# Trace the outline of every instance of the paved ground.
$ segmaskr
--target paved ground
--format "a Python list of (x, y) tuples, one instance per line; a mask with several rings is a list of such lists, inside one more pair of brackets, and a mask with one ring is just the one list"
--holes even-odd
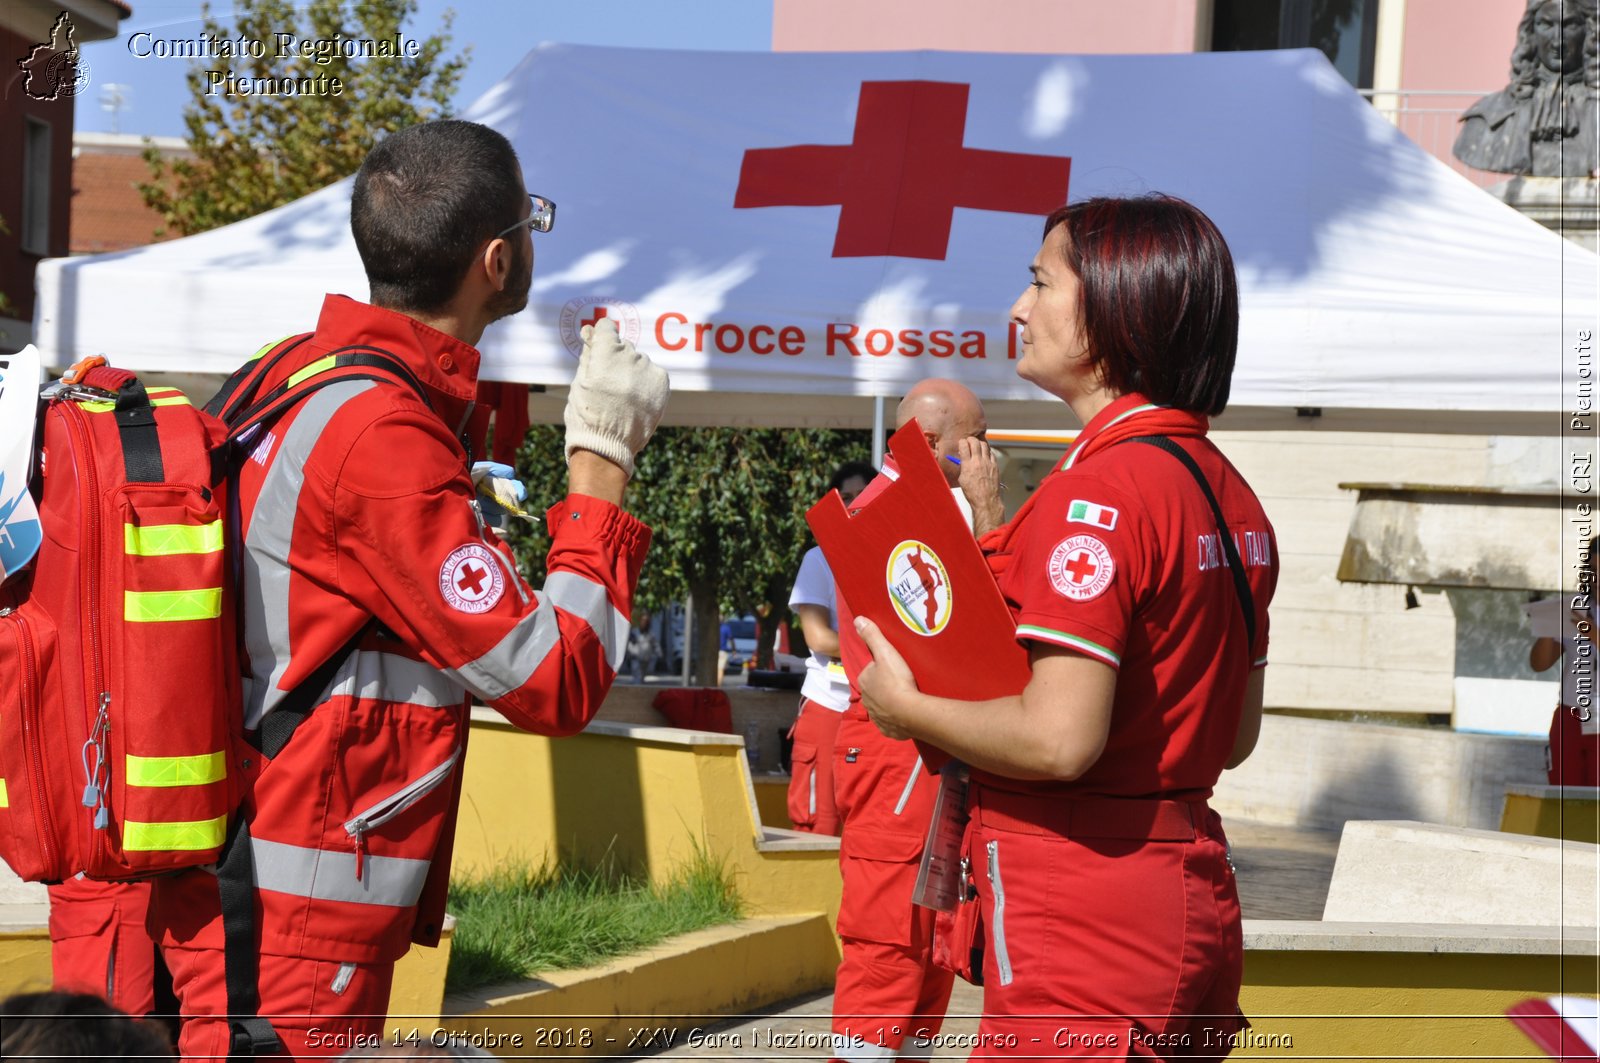
[[(1246, 919), (1320, 919), (1328, 891), (1338, 839), (1337, 834), (1232, 821), (1226, 824), (1238, 874), (1243, 913)], [(679, 1034), (671, 1048), (645, 1058), (757, 1061), (770, 1059), (827, 1060), (831, 1053), (832, 993), (779, 1004), (768, 1014), (740, 1017), (725, 1024)], [(975, 1032), (981, 1008), (981, 990), (958, 980), (942, 1034), (954, 1040)], [(969, 1051), (954, 1044), (936, 1051), (934, 1059), (965, 1060)]]

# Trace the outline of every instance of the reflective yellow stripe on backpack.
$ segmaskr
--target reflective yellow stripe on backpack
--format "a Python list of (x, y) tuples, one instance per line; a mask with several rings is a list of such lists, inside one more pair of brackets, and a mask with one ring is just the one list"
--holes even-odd
[[(148, 388), (147, 393), (151, 407), (167, 406), (188, 406), (192, 404), (189, 398), (176, 388)], [(85, 401), (78, 404), (83, 411), (91, 413), (101, 413), (110, 412), (115, 409), (115, 402), (95, 401)]]
[(125, 591), (124, 620), (130, 622), (159, 622), (215, 619), (221, 615), (222, 588), (215, 587), (189, 590), (155, 591)]
[(127, 851), (201, 851), (219, 847), (224, 841), (226, 833), (226, 815), (207, 820), (148, 823), (124, 820), (122, 846)]
[(226, 779), (226, 759), (223, 750), (211, 753), (188, 756), (146, 757), (129, 754), (125, 759), (125, 778), (128, 785), (143, 787), (171, 787), (209, 784)]
[(165, 556), (218, 553), (223, 549), (223, 526), (221, 520), (199, 525), (172, 524), (166, 525), (145, 525), (125, 524), (125, 554), (132, 556)]

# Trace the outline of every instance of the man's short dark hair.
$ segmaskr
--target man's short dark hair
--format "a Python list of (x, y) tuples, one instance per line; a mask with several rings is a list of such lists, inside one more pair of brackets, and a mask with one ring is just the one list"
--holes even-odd
[(410, 126), (389, 135), (371, 150), (356, 176), (351, 205), (351, 227), (371, 288), (371, 303), (392, 309), (428, 312), (441, 308), (454, 296), (474, 257), (485, 242), (522, 218), (525, 195), (518, 178), (518, 160), (512, 145), (501, 133), (480, 124), (457, 120), (442, 120)]
[(1066, 230), (1065, 262), (1081, 285), (1080, 319), (1089, 359), (1115, 394), (1140, 393), (1156, 404), (1209, 415), (1221, 414), (1227, 403), (1237, 347), (1239, 316), (1237, 280), (1231, 253), (1215, 224), (1200, 209), (1174, 196), (1154, 195), (1132, 198), (1095, 198), (1058, 209), (1045, 221), (1045, 237), (1059, 224)]

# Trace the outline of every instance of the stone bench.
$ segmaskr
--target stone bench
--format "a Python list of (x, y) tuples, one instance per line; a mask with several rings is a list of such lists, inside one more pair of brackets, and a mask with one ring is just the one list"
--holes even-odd
[(1407, 821), (1351, 821), (1344, 826), (1323, 917), (1325, 921), (1359, 921), (1446, 924), (1594, 927), (1597, 909), (1597, 846), (1585, 843)]

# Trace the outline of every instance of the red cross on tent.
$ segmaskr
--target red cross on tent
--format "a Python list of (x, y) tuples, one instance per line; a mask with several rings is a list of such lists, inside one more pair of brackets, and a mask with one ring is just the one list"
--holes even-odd
[(832, 257), (892, 256), (944, 260), (955, 207), (1045, 215), (1067, 199), (1071, 158), (985, 150), (964, 146), (969, 84), (923, 81), (865, 82), (861, 84), (853, 142), (848, 145), (802, 145), (745, 151), (734, 206), (740, 208), (775, 206), (841, 206)]

